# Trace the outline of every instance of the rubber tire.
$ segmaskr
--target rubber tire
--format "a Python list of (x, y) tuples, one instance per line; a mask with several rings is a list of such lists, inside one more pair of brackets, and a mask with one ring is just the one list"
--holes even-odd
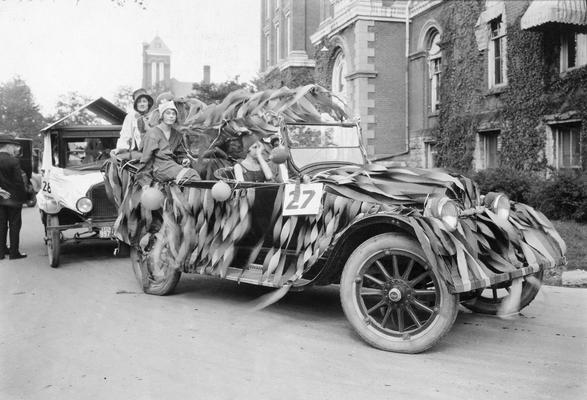
[(413, 254), (423, 264), (430, 268), (423, 251), (417, 241), (404, 234), (394, 233), (385, 233), (373, 237), (362, 243), (349, 257), (343, 269), (340, 285), (340, 296), (343, 309), (347, 318), (358, 335), (373, 347), (387, 351), (413, 354), (422, 352), (434, 346), (452, 327), (458, 313), (458, 295), (450, 294), (446, 284), (438, 272), (431, 269), (439, 284), (440, 294), (440, 305), (438, 315), (428, 328), (408, 339), (385, 335), (366, 324), (355, 295), (355, 278), (361, 269), (364, 262), (374, 254), (384, 250), (399, 250)]
[(178, 269), (171, 269), (167, 271), (164, 278), (158, 281), (155, 281), (149, 278), (148, 266), (144, 261), (145, 258), (142, 251), (135, 246), (131, 246), (130, 251), (131, 264), (136, 278), (144, 293), (161, 296), (171, 294), (175, 288), (181, 276), (181, 271)]
[[(463, 306), (474, 312), (487, 315), (497, 315), (499, 308), (501, 305), (503, 298), (498, 299), (497, 301), (484, 298), (479, 295), (477, 297), (462, 303)], [(535, 285), (531, 284), (525, 280), (522, 284), (522, 292), (520, 302), (520, 310), (526, 307), (534, 300), (540, 289), (540, 287), (536, 287)], [(542, 283), (544, 271), (543, 270), (533, 275)]]
[(55, 229), (49, 230), (47, 228), (59, 225), (59, 219), (57, 215), (46, 215), (46, 240), (47, 249), (50, 267), (55, 268), (59, 267), (60, 259), (61, 239), (61, 235), (59, 230)]

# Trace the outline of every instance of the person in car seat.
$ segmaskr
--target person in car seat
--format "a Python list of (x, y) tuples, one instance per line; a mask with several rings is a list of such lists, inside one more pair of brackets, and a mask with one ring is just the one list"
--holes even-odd
[(267, 156), (265, 147), (255, 134), (242, 135), (243, 148), (247, 151), (245, 159), (235, 164), (233, 168), (236, 181), (259, 182), (269, 182), (274, 180), (274, 175), (265, 158)]

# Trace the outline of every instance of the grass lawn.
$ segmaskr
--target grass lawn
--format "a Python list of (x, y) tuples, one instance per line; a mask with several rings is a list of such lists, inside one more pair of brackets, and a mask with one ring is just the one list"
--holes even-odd
[(567, 255), (568, 264), (564, 267), (558, 267), (546, 270), (544, 278), (544, 284), (561, 286), (561, 275), (563, 271), (579, 269), (587, 270), (587, 224), (583, 224), (572, 221), (564, 221), (552, 221), (555, 227), (566, 243), (567, 247)]

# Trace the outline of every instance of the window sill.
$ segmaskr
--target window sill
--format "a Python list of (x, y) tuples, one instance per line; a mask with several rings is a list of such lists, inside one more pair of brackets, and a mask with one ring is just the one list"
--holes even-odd
[(560, 78), (564, 79), (565, 78), (569, 75), (574, 73), (576, 71), (583, 69), (587, 67), (587, 64), (579, 66), (578, 66), (566, 69), (566, 70), (560, 72), (559, 74)]
[(508, 86), (507, 84), (503, 84), (505, 85), (496, 86), (489, 88), (485, 94), (485, 96), (494, 96), (502, 94), (508, 91)]
[(439, 115), (439, 111), (437, 110), (438, 111), (430, 112), (428, 114), (428, 118), (437, 118)]

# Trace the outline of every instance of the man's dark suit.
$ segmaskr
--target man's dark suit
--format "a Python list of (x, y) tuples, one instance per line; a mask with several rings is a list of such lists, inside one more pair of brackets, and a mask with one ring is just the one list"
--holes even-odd
[(3, 256), (8, 253), (7, 242), (7, 234), (10, 230), (10, 257), (16, 257), (19, 253), (19, 236), (22, 223), (21, 217), (22, 205), (27, 199), (26, 189), (24, 184), (23, 175), (18, 158), (0, 150), (0, 187), (10, 193), (10, 199), (4, 199), (0, 198), (0, 259), (5, 257)]

